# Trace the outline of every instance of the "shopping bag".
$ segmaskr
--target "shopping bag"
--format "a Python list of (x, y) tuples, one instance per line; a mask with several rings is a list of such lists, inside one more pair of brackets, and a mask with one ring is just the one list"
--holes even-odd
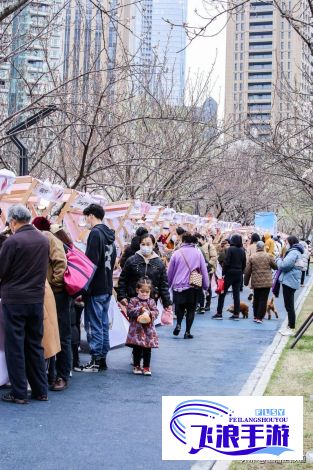
[(173, 325), (173, 314), (172, 307), (168, 307), (164, 309), (161, 316), (161, 324), (164, 325)]
[(225, 286), (224, 282), (224, 278), (222, 278), (217, 280), (217, 287), (215, 292), (218, 294), (223, 294), (224, 292), (224, 286)]

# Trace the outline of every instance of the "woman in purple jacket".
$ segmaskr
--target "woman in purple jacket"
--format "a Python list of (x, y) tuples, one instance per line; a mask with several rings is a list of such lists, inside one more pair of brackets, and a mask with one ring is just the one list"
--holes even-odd
[(209, 286), (209, 281), (207, 269), (204, 257), (202, 253), (197, 246), (197, 238), (186, 231), (182, 237), (182, 244), (180, 248), (174, 252), (171, 258), (168, 269), (168, 278), (169, 284), (173, 291), (173, 302), (175, 306), (175, 313), (177, 317), (177, 324), (173, 332), (176, 337), (180, 333), (182, 321), (186, 311), (186, 331), (184, 337), (186, 339), (192, 339), (193, 337), (190, 332), (194, 319), (197, 302), (198, 290), (200, 288), (195, 288), (190, 285), (190, 276), (193, 271), (198, 270), (202, 275), (202, 289), (207, 290)]

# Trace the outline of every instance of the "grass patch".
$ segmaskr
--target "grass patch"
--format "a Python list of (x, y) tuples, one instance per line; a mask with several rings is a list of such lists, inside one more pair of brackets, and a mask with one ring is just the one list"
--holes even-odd
[[(310, 400), (310, 395), (313, 395), (313, 324), (297, 344), (293, 350), (289, 349), (293, 339), (289, 339), (288, 343), (281, 356), (272, 375), (271, 379), (265, 391), (265, 395), (282, 396), (304, 396), (304, 453), (313, 449), (313, 401)], [(290, 462), (282, 463), (258, 462), (252, 463), (238, 462), (231, 463), (230, 470), (277, 470), (278, 468), (284, 470), (313, 470), (313, 463), (297, 463)], [(296, 327), (299, 327), (313, 310), (313, 289), (311, 289), (298, 318)]]

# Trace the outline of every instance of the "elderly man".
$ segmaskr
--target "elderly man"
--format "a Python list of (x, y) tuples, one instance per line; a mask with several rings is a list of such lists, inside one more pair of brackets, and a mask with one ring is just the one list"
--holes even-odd
[(56, 305), (61, 345), (61, 350), (56, 356), (56, 361), (50, 361), (50, 373), (49, 373), (51, 384), (50, 391), (63, 391), (68, 387), (71, 368), (72, 355), (71, 346), (71, 328), (70, 305), (70, 299), (64, 287), (64, 276), (67, 266), (67, 261), (63, 245), (64, 244), (50, 232), (50, 222), (44, 217), (36, 217), (33, 221), (33, 225), (49, 240), (49, 255), (48, 272), (47, 277), (54, 294)]
[(9, 376), (13, 391), (2, 396), (2, 401), (21, 404), (27, 404), (27, 379), (32, 390), (32, 398), (42, 401), (47, 401), (47, 381), (43, 349), (41, 345), (43, 334), (43, 305), (49, 255), (49, 242), (43, 235), (30, 224), (31, 214), (24, 205), (18, 204), (10, 207), (8, 214), (8, 222), (13, 235), (6, 240), (1, 248), (0, 257), (1, 300), (3, 307), (5, 326), (5, 351)]

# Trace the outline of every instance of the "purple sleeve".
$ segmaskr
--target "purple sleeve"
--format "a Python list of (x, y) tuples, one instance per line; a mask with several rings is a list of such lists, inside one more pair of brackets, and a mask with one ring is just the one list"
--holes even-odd
[(202, 286), (204, 290), (207, 290), (209, 286), (209, 278), (207, 268), (204, 257), (200, 251), (200, 267), (201, 273), (203, 277), (203, 286)]
[(168, 268), (168, 270), (167, 274), (169, 286), (172, 287), (176, 265), (176, 253), (174, 253), (171, 258), (170, 261)]

